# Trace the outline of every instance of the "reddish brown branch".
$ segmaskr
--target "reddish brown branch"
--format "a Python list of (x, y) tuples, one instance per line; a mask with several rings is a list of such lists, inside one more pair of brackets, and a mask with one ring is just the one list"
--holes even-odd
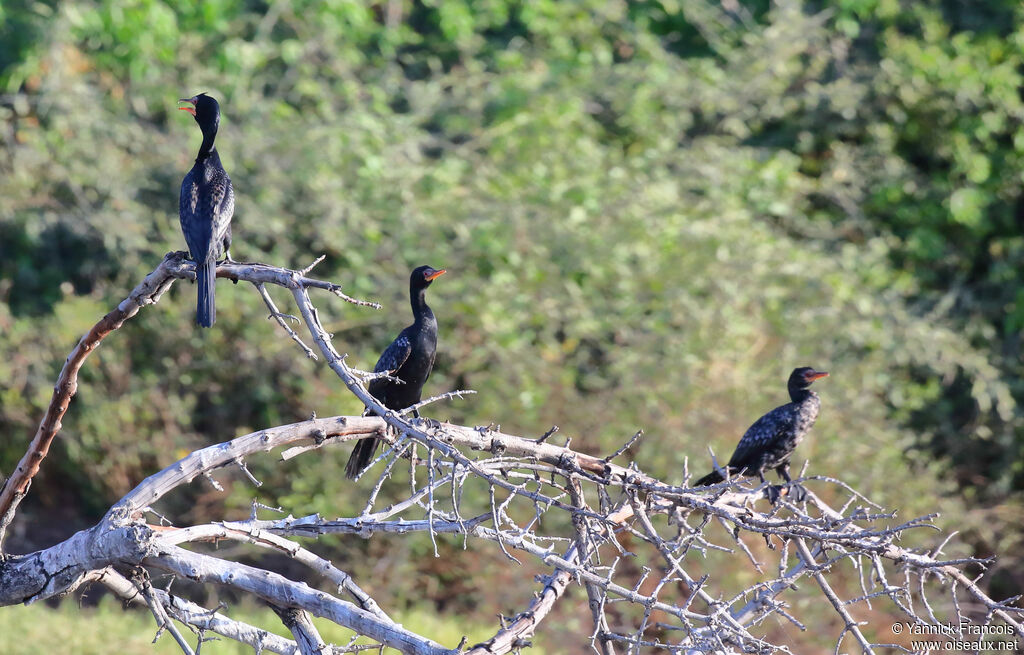
[[(78, 373), (88, 357), (110, 333), (118, 329), (144, 306), (156, 303), (176, 279), (195, 279), (194, 265), (184, 252), (177, 251), (166, 254), (159, 266), (152, 272), (113, 310), (106, 315), (85, 334), (67, 358), (59, 376), (48, 408), (25, 454), (0, 491), (0, 554), (3, 554), (3, 544), (7, 529), (14, 517), (18, 506), (27, 494), (33, 478), (37, 475), (53, 441), (62, 426), (61, 421), (78, 388)], [(347, 301), (359, 305), (378, 307), (378, 304), (354, 299), (343, 293), (340, 285), (306, 277), (308, 270), (298, 271), (261, 264), (230, 262), (218, 266), (217, 275), (228, 279), (248, 281), (258, 285), (268, 283), (293, 289), (312, 287), (326, 290)]]
[(20, 503), (26, 495), (32, 480), (39, 471), (53, 441), (62, 426), (61, 421), (78, 389), (78, 374), (86, 359), (100, 344), (105, 337), (119, 328), (145, 305), (156, 303), (174, 280), (168, 268), (170, 262), (180, 263), (183, 253), (169, 253), (157, 268), (144, 279), (119, 306), (107, 314), (84, 335), (69, 355), (60, 373), (48, 408), (26, 452), (0, 492), (0, 549), (1, 553), (6, 531)]

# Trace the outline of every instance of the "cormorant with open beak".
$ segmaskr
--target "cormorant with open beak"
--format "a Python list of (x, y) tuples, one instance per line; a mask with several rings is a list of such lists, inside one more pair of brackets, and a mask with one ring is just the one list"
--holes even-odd
[(231, 221), (234, 209), (234, 194), (230, 178), (222, 166), (215, 144), (220, 118), (219, 106), (216, 100), (203, 92), (193, 97), (179, 100), (190, 105), (179, 109), (191, 113), (199, 125), (203, 139), (194, 164), (183, 180), (179, 200), (179, 215), (182, 231), (191, 256), (195, 263), (197, 287), (198, 291), (196, 320), (201, 327), (211, 327), (215, 321), (215, 287), (217, 256), (222, 249), (225, 259), (230, 262), (229, 250), (231, 242)]

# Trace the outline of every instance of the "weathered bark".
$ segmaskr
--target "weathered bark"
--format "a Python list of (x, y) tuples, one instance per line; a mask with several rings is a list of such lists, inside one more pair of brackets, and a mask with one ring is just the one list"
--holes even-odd
[[(0, 606), (49, 598), (97, 579), (126, 598), (145, 599), (161, 629), (169, 630), (187, 654), (191, 649), (170, 618), (281, 654), (346, 650), (323, 643), (308, 616), (324, 617), (405, 653), (436, 655), (456, 652), (396, 624), (351, 576), (287, 537), (347, 534), (370, 538), (378, 532), (453, 535), (490, 544), (514, 560), (513, 551), (550, 571), (534, 600), (470, 653), (500, 655), (523, 647), (575, 580), (586, 588), (593, 628), (589, 644), (600, 653), (614, 654), (617, 643), (631, 653), (644, 648), (675, 652), (773, 652), (784, 648), (755, 635), (755, 628), (771, 615), (803, 627), (778, 599), (802, 579), (813, 580), (844, 624), (836, 649), (848, 631), (866, 653), (877, 647), (855, 617), (857, 604), (884, 600), (914, 623), (941, 623), (925, 592), (926, 580), (950, 581), (947, 623), (960, 624), (965, 618), (960, 599), (981, 610), (976, 618), (987, 623), (997, 619), (1024, 638), (1020, 607), (988, 597), (963, 568), (986, 562), (974, 559), (941, 560), (942, 541), (931, 553), (913, 552), (898, 545), (903, 532), (931, 525), (931, 515), (892, 525), (895, 514), (849, 507), (871, 503), (838, 480), (818, 480), (851, 499), (839, 512), (808, 491), (808, 503), (757, 511), (763, 489), (745, 487), (734, 481), (697, 489), (670, 484), (613, 462), (637, 437), (604, 459), (546, 442), (552, 431), (535, 440), (492, 429), (408, 418), (409, 408), (401, 412), (386, 410), (365, 389), (369, 376), (349, 367), (322, 326), (307, 289), (320, 288), (355, 304), (334, 284), (308, 278), (309, 269), (295, 271), (262, 265), (231, 263), (218, 267), (218, 276), (252, 282), (279, 323), (308, 356), (316, 355), (286, 323), (264, 288), (267, 283), (289, 288), (317, 351), (352, 393), (379, 416), (323, 418), (265, 429), (194, 452), (148, 478), (111, 508), (99, 524), (54, 546), (28, 555), (0, 557)], [(380, 438), (393, 446), (361, 513), (328, 521), (316, 515), (275, 520), (251, 520), (182, 527), (148, 526), (144, 518), (163, 497), (197, 478), (234, 466), (255, 485), (244, 459), (280, 449), (285, 460), (353, 439)], [(0, 494), (0, 540), (48, 449), (75, 389), (78, 370), (99, 341), (148, 303), (156, 302), (174, 280), (193, 277), (193, 265), (173, 252), (121, 304), (90, 331), (68, 358), (49, 408), (21, 464)], [(201, 583), (224, 585), (264, 600), (278, 610), (298, 641), (277, 637), (152, 587), (142, 569), (132, 583), (112, 569), (142, 565)], [(730, 599), (722, 598), (713, 576), (690, 576), (686, 557), (691, 550), (732, 550), (739, 562), (763, 570), (743, 540), (748, 535), (779, 545), (778, 572)], [(241, 541), (286, 555), (336, 586), (330, 593), (266, 570), (183, 548), (184, 543), (222, 539)], [(401, 457), (408, 460), (411, 492), (374, 511), (375, 500)], [(827, 576), (833, 565), (848, 560), (865, 572), (859, 590), (842, 592)], [(617, 563), (642, 555), (624, 552), (617, 539), (623, 533), (659, 567), (643, 566), (640, 579), (619, 572)], [(606, 607), (617, 600), (621, 608), (636, 608), (636, 624), (609, 622)], [(655, 611), (676, 635), (672, 644), (648, 632)], [(720, 547), (704, 528), (717, 522), (726, 527), (732, 548)], [(484, 485), (484, 497), (462, 497), (468, 479)], [(540, 521), (547, 512), (559, 513), (570, 520)], [(452, 392), (424, 401), (421, 406), (464, 393)], [(916, 595), (926, 613), (907, 601)], [(796, 543), (796, 562), (786, 559)], [(654, 587), (641, 587), (649, 574)], [(523, 513), (535, 517), (523, 526)], [(337, 597), (344, 591), (355, 603)]]
[(142, 561), (154, 548), (152, 531), (144, 524), (113, 525), (102, 523), (94, 527), (77, 533), (67, 540), (52, 547), (26, 555), (12, 555), (0, 560), (0, 606), (33, 602), (72, 591), (88, 579), (92, 572), (120, 562), (136, 564)]
[(327, 644), (321, 638), (307, 611), (291, 608), (282, 608), (271, 605), (272, 610), (281, 618), (282, 622), (292, 633), (295, 638), (296, 643), (302, 655), (322, 655), (328, 648)]
[(196, 581), (225, 585), (250, 593), (269, 603), (285, 608), (301, 608), (316, 616), (329, 619), (409, 655), (449, 655), (453, 652), (430, 640), (414, 634), (394, 623), (387, 624), (378, 617), (354, 605), (275, 573), (238, 563), (203, 555), (172, 546), (143, 560), (143, 564)]

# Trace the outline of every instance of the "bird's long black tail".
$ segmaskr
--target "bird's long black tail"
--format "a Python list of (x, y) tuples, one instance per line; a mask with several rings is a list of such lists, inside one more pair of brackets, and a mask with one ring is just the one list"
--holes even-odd
[(372, 461), (377, 446), (378, 438), (363, 439), (358, 441), (355, 446), (346, 465), (345, 474), (348, 479), (355, 479)]
[(203, 262), (196, 262), (196, 271), (198, 292), (196, 318), (198, 325), (205, 327), (210, 327), (214, 324), (216, 316), (215, 301), (216, 261), (211, 258)]
[(713, 471), (690, 485), (693, 487), (704, 486), (718, 483), (724, 481), (725, 478), (717, 471)]

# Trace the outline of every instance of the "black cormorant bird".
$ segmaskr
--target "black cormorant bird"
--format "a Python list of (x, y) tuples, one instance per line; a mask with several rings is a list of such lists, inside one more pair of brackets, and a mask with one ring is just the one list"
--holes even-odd
[(178, 108), (193, 115), (201, 130), (203, 139), (193, 167), (183, 179), (179, 200), (179, 215), (181, 227), (191, 256), (195, 263), (198, 293), (196, 319), (201, 327), (211, 327), (215, 321), (215, 295), (216, 261), (219, 251), (223, 249), (225, 259), (230, 261), (231, 227), (230, 223), (234, 209), (234, 196), (231, 180), (222, 165), (214, 144), (219, 125), (220, 113), (218, 102), (204, 92), (191, 98), (178, 100), (192, 105)]
[[(794, 369), (788, 381), (788, 389), (792, 402), (773, 409), (755, 422), (742, 437), (726, 468), (729, 475), (743, 474), (749, 476), (757, 475), (764, 484), (764, 470), (773, 469), (790, 485), (792, 481), (789, 472), (789, 460), (794, 450), (814, 424), (820, 409), (820, 397), (809, 388), (814, 381), (830, 374), (808, 367)], [(716, 470), (698, 480), (693, 486), (702, 486), (724, 481), (723, 474)], [(779, 488), (768, 487), (768, 497), (774, 503), (779, 498)], [(794, 497), (798, 499), (804, 495), (802, 489), (793, 488)]]
[[(374, 368), (374, 373), (389, 373), (389, 378), (397, 378), (402, 383), (386, 378), (378, 378), (371, 381), (367, 390), (385, 407), (392, 410), (402, 410), (419, 402), (424, 384), (429, 376), (435, 360), (437, 339), (437, 322), (432, 311), (425, 301), (425, 291), (435, 279), (446, 273), (446, 269), (435, 269), (429, 266), (420, 266), (412, 271), (410, 278), (410, 297), (414, 320), (413, 324), (403, 329), (398, 336), (381, 355)], [(353, 480), (371, 463), (379, 439), (369, 438), (357, 442), (346, 466), (346, 477)]]

